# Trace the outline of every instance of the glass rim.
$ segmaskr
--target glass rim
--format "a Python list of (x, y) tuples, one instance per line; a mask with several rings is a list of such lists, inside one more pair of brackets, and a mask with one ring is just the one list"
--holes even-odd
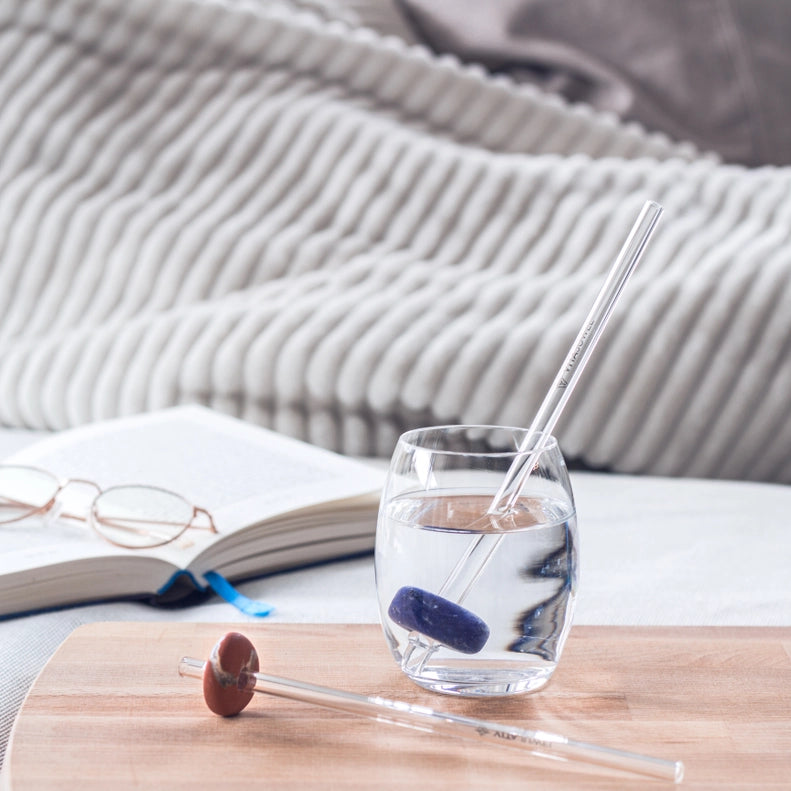
[[(416, 437), (422, 434), (446, 432), (454, 429), (459, 433), (463, 430), (477, 430), (488, 433), (496, 431), (509, 432), (513, 435), (527, 435), (531, 429), (526, 427), (492, 424), (461, 423), (463, 424), (447, 424), (426, 426), (410, 429), (404, 432), (399, 436), (397, 444), (402, 444), (412, 448), (449, 456), (484, 456), (493, 458), (500, 457), (510, 457), (531, 452), (531, 448), (521, 450), (516, 447), (508, 449), (477, 449), (461, 450), (450, 448), (432, 447), (417, 441)], [(541, 450), (542, 455), (559, 448), (559, 443), (556, 437), (550, 434)], [(546, 432), (536, 432), (536, 436), (543, 436)]]

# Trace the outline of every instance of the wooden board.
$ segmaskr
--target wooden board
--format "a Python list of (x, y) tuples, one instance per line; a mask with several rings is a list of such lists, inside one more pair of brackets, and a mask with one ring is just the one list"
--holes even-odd
[(282, 699), (257, 695), (243, 715), (227, 719), (214, 716), (204, 707), (199, 681), (177, 676), (177, 662), (183, 654), (204, 658), (216, 640), (231, 627), (244, 632), (254, 641), (268, 672), (333, 687), (425, 704), (440, 710), (549, 730), (577, 739), (686, 762), (685, 789), (791, 789), (791, 628), (644, 628), (574, 627), (555, 679), (539, 694), (487, 701), (442, 697), (419, 689), (400, 674), (376, 625), (183, 624), (122, 623), (86, 625), (73, 632), (42, 672), (19, 713), (9, 749), (3, 781), (11, 791), (139, 789), (373, 789), (576, 789), (640, 789), (673, 785), (609, 770), (541, 759), (514, 750), (413, 731)]

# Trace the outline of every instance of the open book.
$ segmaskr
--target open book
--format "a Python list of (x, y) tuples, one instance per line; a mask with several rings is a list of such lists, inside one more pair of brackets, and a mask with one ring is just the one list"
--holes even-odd
[[(191, 528), (173, 543), (150, 549), (122, 549), (103, 540), (87, 523), (46, 515), (0, 525), (0, 616), (78, 603), (115, 598), (145, 598), (171, 602), (219, 580), (236, 580), (367, 551), (373, 547), (378, 501), (385, 472), (378, 468), (310, 445), (199, 406), (185, 406), (92, 424), (51, 435), (0, 462), (44, 468), (61, 479), (90, 479), (104, 488), (121, 484), (147, 484), (171, 490), (212, 515), (218, 534)], [(57, 499), (68, 500), (69, 513), (87, 512), (96, 493), (77, 483), (65, 487)]]

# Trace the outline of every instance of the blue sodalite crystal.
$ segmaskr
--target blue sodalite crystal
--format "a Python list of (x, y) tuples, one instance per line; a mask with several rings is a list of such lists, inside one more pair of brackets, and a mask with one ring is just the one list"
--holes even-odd
[(391, 602), (388, 612), (391, 619), (397, 624), (410, 631), (416, 631), (425, 636), (450, 648), (466, 654), (478, 653), (485, 645), (489, 636), (489, 628), (482, 619), (460, 605), (442, 597), (416, 587), (405, 586), (398, 591)]

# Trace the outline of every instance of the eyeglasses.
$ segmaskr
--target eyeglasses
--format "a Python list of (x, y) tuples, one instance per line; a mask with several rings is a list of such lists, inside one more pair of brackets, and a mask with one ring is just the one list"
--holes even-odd
[[(60, 512), (59, 517), (89, 522), (98, 535), (116, 546), (132, 549), (152, 548), (173, 542), (189, 528), (204, 529), (216, 534), (218, 531), (209, 512), (191, 504), (180, 495), (162, 488), (146, 485), (123, 485), (103, 489), (93, 481), (75, 478), (61, 481), (51, 473), (34, 467), (0, 465), (0, 525), (17, 522), (32, 516), (46, 514), (54, 508), (59, 494), (69, 485), (80, 484), (92, 487), (97, 493), (91, 504), (87, 516)], [(206, 520), (207, 524), (194, 524), (201, 517)]]

